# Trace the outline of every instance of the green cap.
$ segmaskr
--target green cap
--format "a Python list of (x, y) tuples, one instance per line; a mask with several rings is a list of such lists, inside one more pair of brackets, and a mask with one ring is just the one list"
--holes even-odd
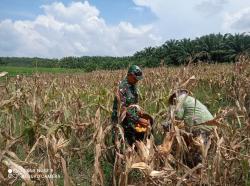
[(134, 74), (135, 75), (137, 80), (139, 80), (143, 79), (142, 72), (142, 70), (136, 65), (131, 65), (128, 70), (128, 74)]

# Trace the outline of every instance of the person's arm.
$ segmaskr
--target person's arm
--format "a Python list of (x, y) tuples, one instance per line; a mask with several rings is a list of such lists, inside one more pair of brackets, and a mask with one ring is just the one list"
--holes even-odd
[(176, 119), (182, 120), (183, 118), (184, 120), (184, 108), (182, 107), (179, 108), (178, 107), (176, 111), (175, 109), (175, 115)]
[(121, 102), (121, 106), (122, 108), (125, 107), (126, 109), (126, 97), (127, 87), (126, 87), (124, 88), (123, 88), (119, 90), (119, 94)]
[(184, 95), (179, 96), (177, 99), (177, 103), (176, 107), (175, 114), (176, 119), (183, 120), (184, 118), (185, 110), (184, 108), (186, 103), (187, 95), (184, 94)]
[(139, 123), (141, 125), (145, 127), (151, 126), (150, 125), (150, 123), (147, 119), (141, 118), (136, 108), (131, 108), (133, 109), (128, 109), (127, 111), (127, 115), (128, 119), (132, 121), (133, 124)]
[(123, 87), (118, 90), (118, 95), (120, 100), (121, 106), (121, 108), (120, 113), (122, 117), (124, 113), (125, 115), (127, 108), (126, 110), (127, 106), (126, 104), (127, 100), (127, 95), (128, 87), (126, 86), (124, 87)]
[(135, 108), (131, 108), (133, 109), (128, 109), (127, 112), (127, 117), (134, 123), (138, 123), (140, 119), (139, 114), (138, 116), (137, 109)]

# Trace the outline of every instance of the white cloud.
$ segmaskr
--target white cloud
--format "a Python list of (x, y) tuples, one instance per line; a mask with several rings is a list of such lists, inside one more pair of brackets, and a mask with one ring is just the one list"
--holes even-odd
[(228, 0), (207, 0), (203, 1), (195, 6), (195, 9), (198, 11), (202, 14), (206, 16), (211, 16), (221, 13), (224, 8), (225, 7), (228, 2), (229, 4)]
[(250, 30), (250, 5), (249, 7), (241, 9), (241, 10), (234, 13), (229, 14), (229, 13), (226, 14), (225, 19), (224, 27), (226, 30), (230, 30), (240, 32), (245, 32)]
[(101, 16), (99, 10), (85, 1), (84, 3), (78, 2), (71, 3), (70, 5), (66, 6), (62, 3), (58, 2), (48, 5), (41, 6), (44, 10), (44, 14), (37, 16), (35, 20), (31, 21), (19, 20), (20, 21), (4, 20), (0, 22), (0, 56), (28, 56), (51, 57), (78, 56), (89, 55), (113, 55), (115, 56), (130, 55), (144, 47), (158, 44), (161, 39), (152, 32), (152, 25), (135, 26), (127, 22), (121, 22), (117, 25), (109, 26)]
[[(250, 5), (250, 1), (248, 0), (184, 0), (174, 0), (176, 1), (168, 0), (133, 0), (136, 5), (149, 8), (159, 19), (153, 23), (154, 32), (162, 36), (164, 40), (171, 39), (178, 39), (188, 37), (192, 38), (206, 34), (222, 32), (230, 32), (235, 31), (230, 27), (242, 27), (241, 31), (247, 31), (248, 25), (249, 22), (247, 18), (246, 13), (244, 13), (244, 20), (243, 17), (237, 23), (235, 22), (228, 27), (224, 26), (232, 20), (227, 17), (230, 17), (236, 12)], [(224, 16), (229, 15), (231, 16)]]
[(74, 2), (66, 6), (62, 3), (58, 2), (42, 6), (43, 10), (43, 14), (37, 16), (34, 20), (30, 21), (21, 20), (17, 21), (7, 20), (0, 21), (0, 56), (26, 56), (55, 57), (93, 55), (109, 55), (118, 56), (131, 55), (135, 52), (149, 46), (153, 46), (158, 45), (169, 39), (179, 39), (189, 37), (194, 38), (205, 34), (223, 32), (247, 32), (250, 28), (250, 0), (184, 0), (133, 0), (135, 7), (131, 8), (146, 14), (149, 9), (157, 18), (151, 24), (145, 25), (134, 25), (131, 23), (122, 21), (116, 25), (108, 25), (101, 15), (99, 10), (87, 2)]
[[(208, 19), (201, 15), (200, 11), (197, 11), (196, 6), (204, 1), (201, 0), (188, 0), (190, 1), (178, 0), (173, 1), (167, 0), (153, 0), (155, 1), (147, 0), (134, 0), (134, 3), (138, 6), (143, 6), (147, 7), (158, 17), (158, 21), (154, 23), (155, 32), (165, 38), (165, 40), (174, 38), (178, 39), (186, 37), (193, 37), (213, 32), (217, 29), (214, 29), (219, 26), (219, 21), (214, 18)], [(215, 24), (212, 26), (211, 28), (211, 24)]]

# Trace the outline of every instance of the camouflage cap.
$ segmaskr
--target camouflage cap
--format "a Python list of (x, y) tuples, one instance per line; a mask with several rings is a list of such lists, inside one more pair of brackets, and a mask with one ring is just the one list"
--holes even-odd
[(142, 70), (136, 65), (131, 65), (128, 70), (128, 74), (134, 74), (135, 75), (137, 80), (139, 80), (143, 79)]

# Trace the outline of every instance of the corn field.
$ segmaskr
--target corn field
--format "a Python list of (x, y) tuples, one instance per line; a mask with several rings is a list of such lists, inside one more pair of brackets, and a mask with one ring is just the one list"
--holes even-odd
[[(152, 115), (155, 121), (153, 129), (152, 137), (144, 142), (135, 143), (137, 150), (124, 144), (122, 140), (118, 142), (119, 150), (115, 150), (111, 137), (112, 132), (111, 115), (115, 89), (119, 80), (123, 79), (126, 75), (126, 70), (114, 71), (97, 71), (81, 74), (37, 74), (28, 77), (22, 76), (12, 77), (4, 76), (0, 80), (0, 185), (137, 185), (198, 185), (202, 184), (213, 185), (250, 185), (250, 65), (250, 61), (242, 57), (239, 62), (231, 65), (213, 64), (190, 64), (184, 67), (163, 67), (147, 69), (143, 69), (144, 79), (138, 83), (140, 94), (139, 105)], [(182, 154), (188, 150), (183, 139), (185, 132), (176, 123), (173, 132), (164, 132), (161, 125), (169, 116), (168, 97), (173, 90), (180, 87), (189, 89), (194, 96), (205, 104), (217, 120), (210, 148), (202, 163), (191, 169), (182, 162)], [(201, 173), (198, 177), (194, 173), (196, 169), (201, 169)], [(118, 127), (121, 135), (123, 133), (122, 128)], [(201, 142), (195, 141), (199, 147)]]

